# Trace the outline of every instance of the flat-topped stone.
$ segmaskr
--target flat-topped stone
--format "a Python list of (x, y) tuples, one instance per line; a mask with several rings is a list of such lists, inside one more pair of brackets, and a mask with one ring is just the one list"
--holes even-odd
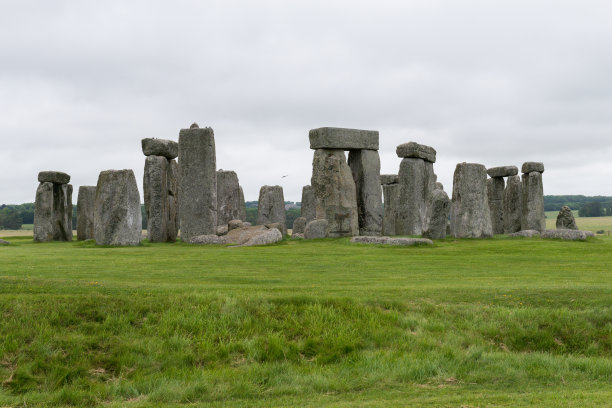
[(525, 174), (533, 172), (537, 172), (542, 173), (544, 172), (544, 164), (541, 162), (526, 162), (522, 165), (521, 171)]
[(380, 178), (381, 185), (385, 185), (396, 184), (399, 182), (399, 175), (395, 174), (382, 174), (381, 173)]
[(502, 177), (507, 177), (514, 176), (518, 174), (518, 168), (515, 166), (501, 166), (499, 167), (495, 167), (487, 169), (487, 173), (491, 178)]
[(351, 243), (368, 244), (390, 245), (395, 246), (402, 246), (425, 245), (433, 245), (433, 241), (429, 239), (423, 238), (395, 238), (383, 236), (358, 236), (351, 238)]
[(309, 131), (310, 148), (314, 150), (319, 149), (365, 150), (379, 150), (379, 131), (329, 127), (323, 127), (321, 128), (313, 129)]
[(55, 171), (41, 171), (38, 175), (38, 180), (40, 183), (49, 182), (57, 184), (65, 184), (69, 183), (71, 176), (63, 172)]
[(164, 156), (170, 160), (175, 159), (178, 155), (178, 143), (174, 141), (170, 140), (153, 138), (144, 138), (141, 143), (142, 145), (142, 150), (145, 156)]
[(436, 150), (432, 147), (416, 143), (417, 142), (408, 142), (397, 146), (396, 151), (397, 156), (401, 158), (419, 158), (432, 163), (435, 163), (436, 159)]

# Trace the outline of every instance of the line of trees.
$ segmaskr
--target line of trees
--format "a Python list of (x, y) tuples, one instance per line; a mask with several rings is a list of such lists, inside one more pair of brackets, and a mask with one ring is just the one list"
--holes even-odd
[(545, 211), (558, 211), (562, 206), (567, 205), (573, 210), (578, 210), (580, 217), (588, 217), (612, 216), (612, 197), (608, 196), (594, 196), (572, 195), (562, 195), (558, 196), (544, 196), (544, 203)]

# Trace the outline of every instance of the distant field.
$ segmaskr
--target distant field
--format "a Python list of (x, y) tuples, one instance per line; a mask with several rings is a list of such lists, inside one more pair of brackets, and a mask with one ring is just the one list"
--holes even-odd
[[(608, 234), (612, 235), (612, 216), (600, 217), (578, 217), (577, 211), (573, 211), (576, 221), (578, 228), (582, 230), (587, 230), (595, 232), (597, 231), (604, 230), (606, 235)], [(547, 229), (556, 229), (556, 218), (558, 214), (558, 211), (551, 211), (546, 213), (546, 225)]]

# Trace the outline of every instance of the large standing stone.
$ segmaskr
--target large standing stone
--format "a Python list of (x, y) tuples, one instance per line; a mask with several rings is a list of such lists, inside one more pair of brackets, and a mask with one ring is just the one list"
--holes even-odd
[(486, 167), (480, 164), (464, 162), (457, 164), (454, 174), (453, 183), (453, 190), (450, 216), (451, 226), (451, 236), (463, 238), (486, 238), (492, 236), (492, 229), (487, 192), (487, 174)]
[[(35, 204), (33, 239), (38, 242), (59, 241), (72, 241), (72, 185), (49, 182), (41, 182), (37, 188)], [(63, 182), (67, 178), (62, 178)]]
[(246, 221), (246, 204), (242, 187), (240, 185), (239, 190), (239, 204), (240, 202), (239, 211), (239, 219), (243, 221)]
[(216, 170), (216, 159), (214, 133), (212, 128), (203, 128), (193, 127), (189, 129), (181, 129), (179, 136), (179, 151), (178, 155), (179, 167), (179, 211), (181, 239), (188, 241), (194, 236), (215, 234), (217, 223), (217, 201)]
[(140, 198), (133, 170), (107, 170), (100, 173), (97, 184), (94, 214), (94, 237), (98, 245), (112, 245), (119, 246), (138, 245), (140, 241), (142, 228), (142, 217), (140, 205)]
[(358, 212), (359, 234), (373, 236), (380, 235), (382, 230), (383, 211), (382, 204), (382, 196), (380, 180), (380, 160), (378, 151), (372, 150), (353, 150), (349, 152), (348, 160), (348, 164), (351, 169), (356, 188), (356, 192)]
[(521, 231), (522, 198), (522, 186), (520, 176), (515, 175), (508, 177), (508, 181), (504, 191), (503, 206), (504, 228), (504, 234), (510, 234)]
[(322, 128), (309, 130), (310, 148), (314, 150), (319, 149), (363, 150), (361, 149), (378, 150), (379, 146), (379, 131), (326, 127)]
[(217, 225), (225, 225), (230, 221), (236, 219), (240, 219), (241, 215), (241, 208), (245, 204), (241, 199), (239, 182), (236, 172), (231, 171), (217, 170)]
[(314, 152), (313, 165), (313, 170), (311, 182), (314, 192), (316, 207), (316, 218), (328, 220), (327, 235), (331, 237), (350, 236), (355, 236), (359, 234), (358, 214), (355, 184), (343, 150), (331, 149), (319, 149)]
[(141, 141), (142, 146), (142, 150), (145, 156), (163, 156), (170, 160), (175, 159), (178, 155), (178, 146), (177, 142), (171, 140), (151, 138), (146, 138)]
[(493, 234), (504, 234), (504, 222), (503, 203), (505, 184), (503, 177), (492, 177), (487, 180), (487, 193)]
[(283, 237), (287, 233), (286, 226), (286, 216), (283, 190), (281, 186), (268, 186), (266, 185), (261, 187), (260, 191), (258, 204), (257, 225), (263, 225), (275, 223), (281, 224)]
[(418, 235), (422, 234), (427, 214), (427, 204), (430, 194), (435, 188), (435, 175), (433, 171), (433, 163), (425, 161), (419, 158), (404, 158), (400, 164), (399, 177), (400, 192), (399, 203), (397, 210), (396, 235)]
[(396, 235), (397, 211), (399, 207), (400, 193), (400, 184), (385, 184), (382, 185), (384, 200), (384, 210), (382, 230), (382, 234), (386, 236), (391, 236)]
[(556, 229), (565, 229), (578, 230), (575, 220), (574, 216), (569, 206), (563, 206), (560, 210), (556, 220)]
[(427, 219), (425, 228), (423, 233), (423, 237), (431, 239), (442, 239), (446, 238), (446, 230), (450, 207), (450, 200), (447, 194), (441, 189), (435, 189), (431, 194), (427, 209)]
[(303, 234), (308, 221), (306, 218), (302, 217), (298, 217), (294, 220), (292, 230), (292, 234)]
[(175, 242), (178, 230), (177, 221), (177, 169), (177, 165), (175, 160), (169, 160), (165, 157), (161, 156), (148, 156), (145, 161), (143, 184), (145, 208), (147, 216), (148, 238), (150, 242)]
[(316, 218), (316, 204), (315, 200), (314, 191), (311, 185), (307, 185), (303, 187), (302, 191), (301, 212), (301, 216), (305, 218), (308, 222)]
[(535, 171), (522, 175), (522, 208), (521, 229), (526, 230), (533, 229), (541, 232), (546, 230), (543, 193), (542, 174), (539, 172)]
[(85, 240), (94, 239), (94, 214), (96, 190), (96, 186), (80, 186), (78, 191), (77, 206), (77, 240)]

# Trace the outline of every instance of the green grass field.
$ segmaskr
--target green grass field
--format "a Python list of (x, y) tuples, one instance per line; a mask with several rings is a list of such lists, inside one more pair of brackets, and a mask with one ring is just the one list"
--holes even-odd
[(234, 248), (177, 244), (146, 244), (131, 248), (99, 248), (89, 242), (33, 244), (29, 237), (10, 237), (11, 245), (0, 247), (0, 407), (55, 406), (257, 406), (357, 407), (430, 406), (440, 407), (529, 406), (569, 407), (610, 406), (612, 397), (612, 239), (606, 236), (579, 243), (537, 239), (443, 240), (430, 247), (390, 247), (353, 245), (346, 239), (283, 242), (269, 247)]

